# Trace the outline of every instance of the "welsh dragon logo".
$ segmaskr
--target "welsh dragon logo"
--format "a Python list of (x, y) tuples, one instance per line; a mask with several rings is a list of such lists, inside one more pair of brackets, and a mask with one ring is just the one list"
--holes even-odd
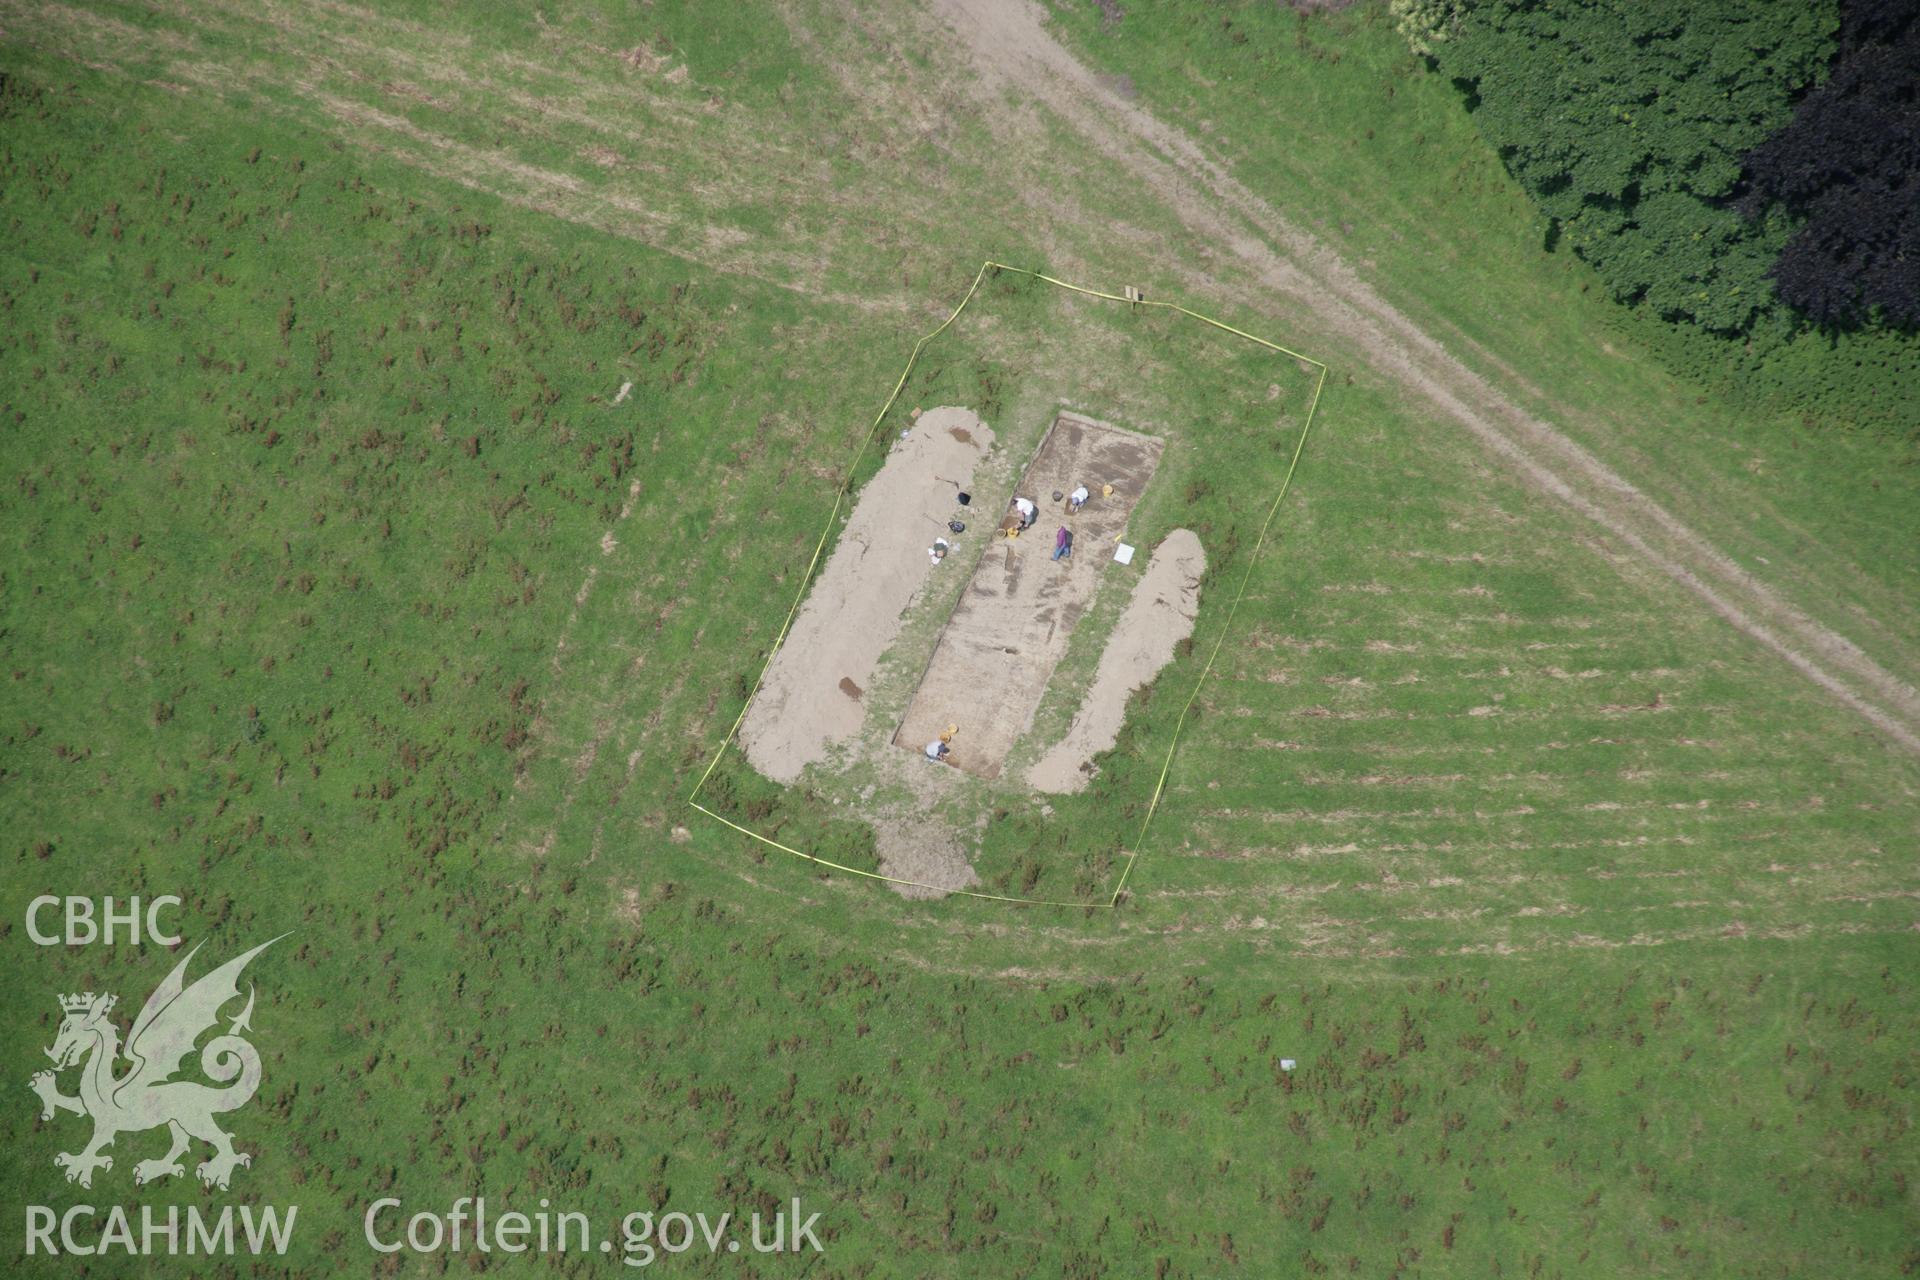
[[(53, 1046), (46, 1050), (55, 1068), (35, 1073), (29, 1085), (42, 1101), (42, 1121), (63, 1110), (92, 1118), (93, 1137), (82, 1151), (54, 1156), (69, 1181), (90, 1188), (95, 1169), (112, 1169), (113, 1157), (103, 1154), (119, 1134), (167, 1126), (172, 1145), (163, 1157), (139, 1161), (133, 1169), (136, 1185), (185, 1173), (180, 1158), (196, 1138), (214, 1147), (213, 1154), (195, 1170), (201, 1182), (225, 1190), (236, 1167), (250, 1165), (251, 1155), (235, 1150), (231, 1136), (220, 1128), (214, 1117), (243, 1107), (256, 1093), (262, 1076), (259, 1054), (241, 1033), (249, 1030), (255, 995), (250, 984), (246, 1004), (224, 1033), (211, 1038), (200, 1051), (201, 1072), (224, 1088), (173, 1078), (203, 1033), (217, 1026), (221, 1009), (239, 995), (238, 980), (246, 965), (278, 937), (248, 951), (186, 986), (185, 973), (198, 948), (197, 944), (148, 998), (128, 1033), (124, 1054), (131, 1068), (117, 1078), (113, 1070), (122, 1054), (119, 1029), (109, 1017), (118, 997), (90, 992), (60, 997), (64, 1016)], [(60, 1094), (55, 1074), (82, 1063), (77, 1097)]]

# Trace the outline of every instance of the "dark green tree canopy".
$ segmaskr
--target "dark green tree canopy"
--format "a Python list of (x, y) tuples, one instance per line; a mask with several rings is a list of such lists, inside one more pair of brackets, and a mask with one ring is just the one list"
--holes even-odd
[(1843, 8), (1839, 45), (1830, 77), (1801, 101), (1790, 123), (1747, 155), (1748, 184), (1739, 207), (1755, 218), (1781, 207), (1798, 224), (1781, 250), (1771, 273), (1781, 298), (1819, 324), (1853, 328), (1878, 317), (1893, 326), (1920, 327), (1920, 8), (1910, 0), (1850, 0)]
[(1679, 6), (1632, 0), (1480, 0), (1467, 11), (1458, 37), (1436, 47), (1434, 57), (1468, 94), (1482, 130), (1556, 227), (1563, 241), (1595, 266), (1617, 296), (1717, 330), (1743, 330), (1772, 301), (1767, 272), (1785, 236), (1785, 225), (1775, 218), (1745, 219), (1729, 203), (1741, 184), (1744, 155), (1790, 119), (1795, 91), (1814, 80), (1832, 53), (1837, 19), (1833, 3), (1765, 3), (1758, 0), (1696, 0)]

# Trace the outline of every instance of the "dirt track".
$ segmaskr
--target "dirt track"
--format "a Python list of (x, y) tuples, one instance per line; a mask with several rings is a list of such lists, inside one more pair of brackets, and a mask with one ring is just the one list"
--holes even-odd
[[(1534, 488), (1573, 507), (1617, 541), (1620, 548), (1606, 551), (1618, 564), (1649, 564), (1908, 750), (1920, 755), (1920, 690), (1881, 666), (1846, 637), (1799, 609), (1562, 432), (1529, 413), (1376, 293), (1341, 257), (1284, 218), (1209, 157), (1190, 137), (1117, 94), (1046, 31), (1044, 11), (1029, 0), (934, 0), (937, 11), (968, 45), (981, 80), (981, 100), (1011, 136), (1032, 126), (1008, 107), (1008, 94), (1029, 97), (1047, 109), (1095, 150), (1151, 188), (1194, 234), (1239, 258), (1263, 286), (1311, 306), (1336, 337), (1383, 372), (1421, 394), (1462, 425)], [(1214, 275), (1186, 268), (1189, 285), (1202, 290), (1218, 287)]]
[[(1116, 574), (1135, 576), (1141, 571), (1113, 563), (1113, 545), (1158, 463), (1161, 441), (1063, 413), (1052, 427), (1015, 491), (1039, 501), (1039, 520), (1019, 540), (992, 540), (981, 554), (968, 585), (940, 637), (894, 741), (897, 746), (918, 752), (950, 724), (959, 726), (951, 762), (980, 777), (998, 777), (1007, 752), (1028, 727), (1075, 627), (1103, 583)], [(1050, 494), (1071, 491), (1080, 482), (1093, 489), (1092, 501), (1071, 517)], [(1057, 528), (1073, 530), (1073, 554), (1064, 560), (1052, 560)], [(1102, 497), (1101, 485), (1112, 484), (1115, 493)]]

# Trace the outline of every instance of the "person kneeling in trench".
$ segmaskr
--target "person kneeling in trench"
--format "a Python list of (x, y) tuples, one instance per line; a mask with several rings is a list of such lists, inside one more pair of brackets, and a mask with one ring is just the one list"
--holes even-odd
[(1013, 508), (1019, 519), (1018, 529), (1024, 530), (1033, 524), (1037, 518), (1038, 508), (1036, 503), (1029, 498), (1016, 496), (1012, 504)]
[(938, 763), (946, 762), (947, 758), (951, 753), (951, 749), (946, 741), (937, 738), (928, 743), (924, 750), (927, 758), (931, 761)]
[(1071, 557), (1073, 535), (1071, 531), (1064, 526), (1057, 529), (1056, 544), (1052, 557), (1055, 561)]

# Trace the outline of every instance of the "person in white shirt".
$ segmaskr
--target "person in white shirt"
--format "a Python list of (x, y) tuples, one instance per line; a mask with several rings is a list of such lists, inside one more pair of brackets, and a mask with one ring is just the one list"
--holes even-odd
[(1013, 501), (1013, 507), (1018, 514), (1020, 521), (1019, 528), (1023, 530), (1032, 525), (1037, 518), (1037, 504), (1029, 498), (1017, 496)]
[(924, 749), (926, 757), (930, 760), (936, 762), (943, 762), (950, 753), (951, 749), (945, 740), (936, 738), (928, 743)]
[(1077, 513), (1090, 497), (1089, 491), (1084, 484), (1080, 484), (1068, 495), (1068, 507), (1069, 513)]
[(937, 565), (944, 559), (948, 552), (950, 545), (946, 538), (936, 538), (929, 550), (930, 559), (932, 564)]

